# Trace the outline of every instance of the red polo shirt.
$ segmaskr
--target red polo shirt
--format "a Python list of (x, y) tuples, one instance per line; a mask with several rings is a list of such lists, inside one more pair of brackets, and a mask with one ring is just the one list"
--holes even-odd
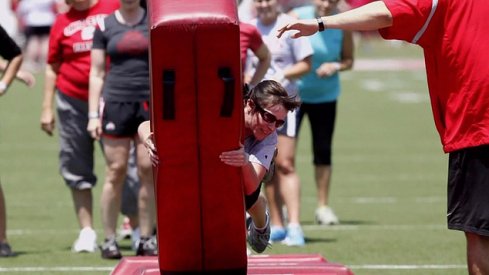
[(393, 16), (393, 23), (391, 27), (380, 30), (380, 34), (387, 39), (399, 39), (420, 45), (424, 50), (428, 84), (435, 123), (445, 152), (451, 152), (459, 149), (489, 144), (489, 18), (489, 5), (487, 0), (473, 0), (469, 1), (453, 0), (383, 0)]

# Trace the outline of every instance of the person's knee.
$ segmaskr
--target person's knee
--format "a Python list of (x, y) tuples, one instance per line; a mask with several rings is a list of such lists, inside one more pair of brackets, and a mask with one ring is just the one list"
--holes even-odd
[(295, 171), (294, 159), (292, 158), (288, 158), (276, 163), (276, 168), (281, 174), (286, 175), (294, 173)]
[(127, 162), (117, 161), (115, 161), (108, 165), (107, 169), (107, 173), (106, 175), (108, 178), (110, 182), (118, 183), (122, 183), (123, 182), (127, 172)]

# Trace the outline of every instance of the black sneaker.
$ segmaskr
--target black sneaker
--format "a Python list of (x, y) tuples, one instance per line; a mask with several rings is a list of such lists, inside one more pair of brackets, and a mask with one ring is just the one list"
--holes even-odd
[(139, 242), (138, 248), (136, 254), (136, 256), (157, 256), (158, 254), (156, 238), (154, 235), (153, 237), (149, 238), (145, 237), (147, 238), (142, 237)]
[(121, 259), (122, 257), (119, 246), (118, 245), (114, 237), (109, 239), (105, 239), (104, 243), (100, 246), (101, 252), (101, 257), (105, 259)]
[(9, 244), (5, 242), (1, 242), (3, 243), (0, 243), (0, 257), (7, 257), (14, 256), (14, 253), (13, 253)]

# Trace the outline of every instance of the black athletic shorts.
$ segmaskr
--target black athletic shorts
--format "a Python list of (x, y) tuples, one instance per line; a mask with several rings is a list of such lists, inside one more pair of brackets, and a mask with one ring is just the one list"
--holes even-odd
[(448, 194), (448, 207), (447, 212), (448, 228), (461, 231), (473, 233), (480, 235), (489, 236), (489, 145), (463, 149), (449, 154)]
[(27, 39), (28, 39), (33, 36), (49, 36), (51, 30), (51, 26), (27, 26), (25, 29), (24, 33)]
[(257, 189), (252, 193), (248, 195), (245, 195), (245, 204), (246, 210), (250, 209), (256, 202), (257, 201), (260, 194), (262, 183), (260, 183)]
[(121, 102), (105, 101), (103, 106), (102, 115), (102, 130), (104, 136), (119, 137), (131, 137), (136, 136), (139, 125), (143, 122), (149, 119), (149, 101), (129, 102)]

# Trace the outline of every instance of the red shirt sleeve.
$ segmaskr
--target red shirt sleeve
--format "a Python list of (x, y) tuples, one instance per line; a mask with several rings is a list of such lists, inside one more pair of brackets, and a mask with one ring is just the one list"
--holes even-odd
[(252, 51), (256, 51), (262, 46), (264, 42), (263, 43), (262, 37), (258, 30), (254, 27), (250, 30), (250, 49), (252, 49)]
[(423, 27), (429, 16), (432, 9), (433, 0), (384, 0), (385, 4), (391, 13), (393, 18), (393, 24), (391, 27), (380, 29), (379, 32), (384, 39), (390, 39), (403, 40), (412, 43), (417, 34)]
[(47, 63), (49, 64), (60, 63), (62, 62), (61, 57), (61, 37), (63, 33), (62, 29), (62, 25), (60, 21), (60, 16), (58, 16), (58, 17), (51, 29), (50, 35), (49, 38), (49, 46), (48, 50)]

